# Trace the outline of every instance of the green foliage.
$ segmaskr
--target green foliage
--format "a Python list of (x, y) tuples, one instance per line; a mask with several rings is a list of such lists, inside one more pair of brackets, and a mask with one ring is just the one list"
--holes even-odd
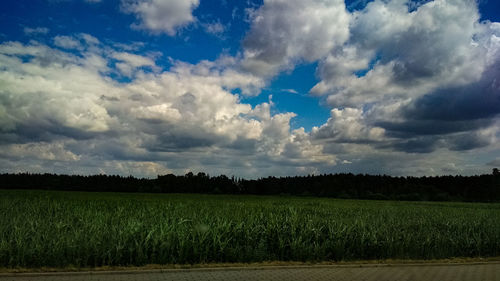
[(0, 267), (81, 266), (205, 263), (214, 262), (251, 262), (277, 260), (310, 261), (399, 258), (419, 259), (500, 256), (500, 204), (408, 202), (344, 200), (322, 198), (219, 195), (95, 193), (43, 191), (0, 191)]

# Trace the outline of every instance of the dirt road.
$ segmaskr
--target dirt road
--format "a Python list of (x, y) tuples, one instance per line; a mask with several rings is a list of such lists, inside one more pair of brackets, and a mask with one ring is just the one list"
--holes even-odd
[(269, 267), (199, 269), (183, 270), (161, 270), (139, 271), (95, 272), (60, 273), (46, 273), (0, 274), (0, 281), (67, 281), (81, 281), (85, 280), (100, 281), (156, 281), (177, 280), (181, 281), (188, 280), (198, 281), (205, 280), (255, 280), (264, 281), (285, 280), (318, 281), (322, 280), (339, 281), (357, 280), (370, 281), (450, 281), (500, 281), (500, 262), (491, 262), (489, 263), (454, 264), (392, 265), (363, 265), (341, 266), (321, 266)]

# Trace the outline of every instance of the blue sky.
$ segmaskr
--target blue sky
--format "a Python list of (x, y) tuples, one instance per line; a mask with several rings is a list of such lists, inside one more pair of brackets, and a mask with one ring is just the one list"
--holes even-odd
[(496, 1), (443, 0), (427, 1), (388, 0), (235, 1), (189, 0), (20, 0), (3, 2), (0, 14), (0, 156), (0, 169), (4, 172), (32, 172), (133, 174), (139, 176), (202, 171), (250, 177), (338, 172), (383, 173), (398, 175), (470, 174), (484, 173), (500, 165), (499, 128), (500, 98), (498, 81), (500, 54), (500, 4)]

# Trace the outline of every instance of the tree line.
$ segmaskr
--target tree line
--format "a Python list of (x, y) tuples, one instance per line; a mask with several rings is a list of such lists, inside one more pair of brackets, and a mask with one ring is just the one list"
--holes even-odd
[(422, 201), (457, 201), (500, 202), (500, 175), (496, 168), (492, 174), (471, 176), (394, 177), (386, 175), (373, 175), (345, 173), (286, 177), (269, 177), (249, 180), (222, 175), (213, 176), (203, 173), (194, 174), (190, 172), (185, 175), (159, 175), (154, 179), (137, 178), (130, 176), (126, 177), (114, 175), (90, 175), (92, 176), (23, 173), (13, 174), (0, 174), (0, 189), (29, 189), (81, 191), (118, 192), (175, 193), (232, 194), (277, 195), (314, 196), (353, 199), (397, 200)]

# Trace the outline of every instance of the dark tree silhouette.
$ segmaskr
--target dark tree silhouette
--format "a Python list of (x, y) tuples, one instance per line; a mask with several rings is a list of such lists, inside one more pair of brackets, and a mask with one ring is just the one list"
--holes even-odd
[(467, 201), (500, 202), (500, 180), (499, 171), (495, 167), (493, 174), (472, 176), (402, 177), (394, 177), (385, 175), (341, 174), (315, 175), (288, 177), (270, 177), (253, 180), (242, 179), (223, 175), (213, 176), (203, 173), (194, 174), (190, 172), (183, 176), (177, 176), (172, 174), (160, 175), (155, 179), (139, 179), (131, 176), (127, 177), (102, 175), (85, 176), (75, 175), (33, 174), (26, 173), (16, 174), (0, 174), (0, 189), (31, 189), (81, 191), (126, 192), (179, 193), (232, 194), (279, 195), (312, 196), (344, 198), (384, 200), (441, 201)]

